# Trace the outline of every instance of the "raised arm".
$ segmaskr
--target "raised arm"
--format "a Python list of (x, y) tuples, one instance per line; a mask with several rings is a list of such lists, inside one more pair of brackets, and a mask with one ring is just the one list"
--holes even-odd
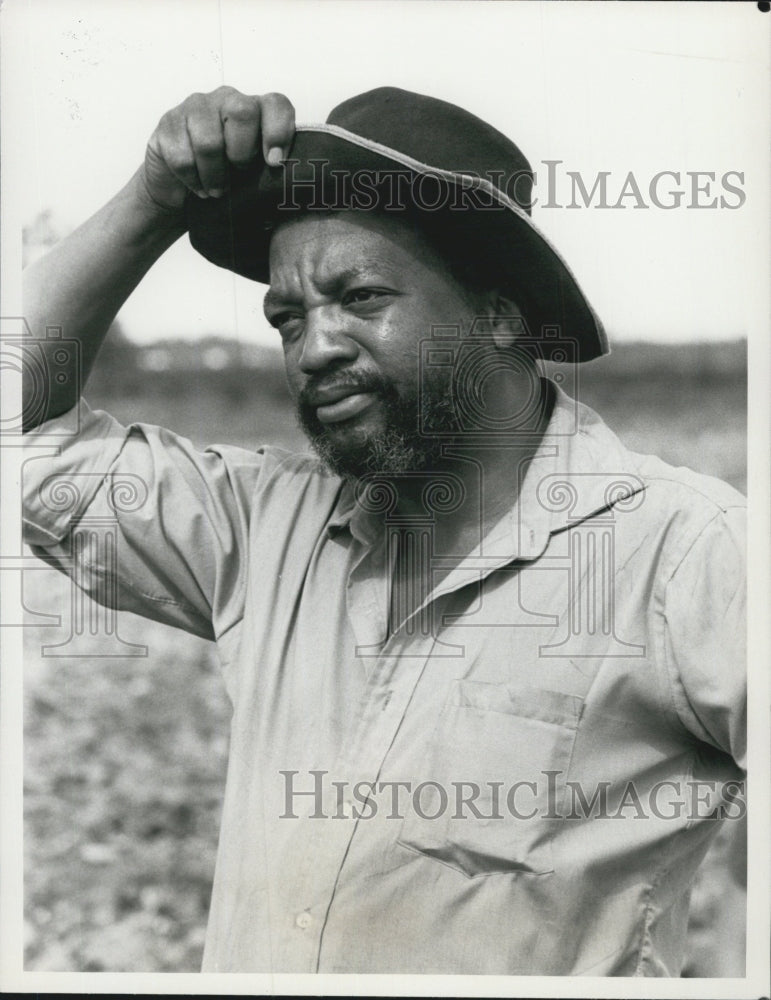
[[(39, 407), (39, 387), (28, 372), (24, 372), (25, 429), (69, 410), (76, 402), (77, 387), (84, 384), (105, 335), (117, 312), (151, 266), (185, 231), (183, 204), (189, 190), (201, 197), (221, 197), (227, 182), (227, 163), (245, 166), (260, 153), (273, 164), (286, 155), (294, 133), (294, 110), (287, 98), (279, 94), (249, 97), (230, 87), (221, 87), (209, 94), (194, 94), (163, 116), (147, 145), (144, 162), (127, 183), (103, 208), (42, 258), (24, 270), (24, 307), (26, 319), (43, 352), (56, 350), (57, 342), (45, 340), (46, 326), (60, 326), (66, 338), (80, 341), (80, 378), (51, 379), (46, 386), (48, 407)], [(46, 370), (62, 374), (61, 366), (46, 365)]]

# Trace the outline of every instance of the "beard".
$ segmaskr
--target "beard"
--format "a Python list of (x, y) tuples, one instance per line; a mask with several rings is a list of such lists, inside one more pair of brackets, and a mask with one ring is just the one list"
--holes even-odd
[[(396, 476), (410, 472), (432, 469), (441, 458), (444, 445), (462, 431), (453, 400), (452, 379), (440, 371), (423, 372), (422, 384), (413, 391), (399, 391), (393, 383), (375, 374), (350, 375), (344, 382), (351, 390), (375, 394), (381, 406), (385, 425), (379, 430), (345, 429), (340, 432), (318, 420), (315, 407), (307, 400), (313, 388), (313, 380), (301, 392), (296, 404), (299, 423), (322, 461), (335, 474), (347, 480), (357, 480), (370, 475)], [(338, 377), (334, 382), (339, 385), (342, 380)]]

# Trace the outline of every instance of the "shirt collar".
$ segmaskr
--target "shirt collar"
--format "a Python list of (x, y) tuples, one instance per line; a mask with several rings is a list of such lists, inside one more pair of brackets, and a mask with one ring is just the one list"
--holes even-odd
[(556, 401), (547, 429), (527, 470), (518, 497), (510, 512), (515, 549), (520, 558), (536, 558), (546, 547), (550, 535), (569, 528), (603, 512), (612, 521), (615, 506), (627, 508), (636, 502), (631, 499), (645, 489), (635, 455), (626, 449), (595, 411), (567, 395), (556, 383), (550, 382)]

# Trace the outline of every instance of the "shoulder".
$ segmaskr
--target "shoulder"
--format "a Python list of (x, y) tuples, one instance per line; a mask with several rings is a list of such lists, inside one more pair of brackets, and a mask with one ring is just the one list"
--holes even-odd
[[(629, 449), (593, 410), (581, 404), (579, 410), (580, 464), (627, 484), (634, 495), (626, 502), (616, 505), (618, 528), (630, 545), (658, 553), (656, 560), (665, 578), (672, 574), (698, 541), (722, 536), (721, 545), (742, 550), (744, 546), (747, 500), (738, 490), (718, 478), (697, 472), (687, 466), (674, 466), (655, 455), (639, 453)], [(709, 545), (696, 546), (704, 557), (709, 557)]]
[(739, 491), (720, 479), (697, 472), (687, 467), (675, 467), (652, 455), (636, 455), (637, 467), (645, 488), (645, 501), (649, 512), (675, 527), (678, 543), (671, 555), (678, 564), (697, 542), (709, 537), (716, 541), (719, 535), (728, 546), (744, 550), (747, 500)]
[(703, 511), (705, 515), (717, 515), (736, 508), (747, 508), (747, 499), (738, 490), (718, 478), (697, 472), (685, 466), (672, 466), (656, 456), (633, 453), (640, 475), (649, 491), (664, 502), (679, 504)]
[(674, 579), (689, 581), (688, 586), (711, 579), (713, 588), (721, 572), (734, 583), (743, 576), (746, 568), (747, 532), (747, 499), (736, 489), (718, 478), (697, 472), (687, 467), (670, 465), (657, 456), (628, 452), (629, 464), (642, 487), (630, 518), (617, 517), (617, 527), (633, 550), (640, 546), (654, 555), (659, 583), (666, 586)]
[[(292, 452), (280, 447), (269, 445), (260, 446), (254, 453), (259, 462), (266, 480), (273, 480), (280, 488), (291, 483), (298, 485), (306, 482), (312, 487), (323, 490), (330, 489), (336, 492), (340, 487), (341, 480), (329, 472), (318, 458), (310, 454), (299, 452)], [(222, 446), (224, 453), (231, 455), (237, 454), (240, 449), (233, 449), (228, 446)], [(221, 446), (211, 446), (217, 450)]]
[(330, 513), (338, 501), (342, 487), (342, 480), (330, 472), (319, 459), (310, 454), (291, 452), (276, 446), (263, 446), (257, 452), (260, 468), (258, 480), (255, 485), (254, 502), (270, 524), (276, 517), (297, 525), (300, 517), (310, 516), (314, 522)]

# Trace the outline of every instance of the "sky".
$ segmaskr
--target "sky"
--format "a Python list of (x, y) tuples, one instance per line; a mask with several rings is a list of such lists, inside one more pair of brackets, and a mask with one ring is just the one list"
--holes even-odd
[[(590, 191), (599, 170), (607, 172), (608, 204), (617, 203), (630, 172), (643, 200), (630, 193), (616, 208), (535, 206), (533, 219), (562, 252), (615, 341), (721, 339), (747, 335), (757, 283), (765, 280), (757, 264), (760, 227), (767, 226), (768, 29), (771, 21), (752, 4), (449, 2), (445, 0), (323, 0), (138, 0), (9, 0), (3, 8), (6, 54), (3, 121), (13, 158), (2, 192), (23, 224), (49, 208), (58, 231), (65, 233), (98, 208), (133, 174), (160, 115), (193, 91), (208, 91), (225, 82), (248, 93), (283, 91), (295, 102), (299, 122), (322, 121), (338, 101), (378, 85), (393, 84), (461, 104), (514, 139), (537, 171), (536, 194), (545, 199), (547, 161), (557, 161), (554, 202), (570, 203), (569, 171), (579, 174)], [(194, 337), (216, 332), (262, 343), (276, 338), (261, 316), (264, 287), (213, 269), (183, 239), (157, 263), (119, 314), (124, 331), (143, 343), (165, 336)], [(650, 181), (663, 171), (673, 171), (660, 179), (659, 201), (672, 204), (672, 190), (684, 191), (679, 207), (663, 208), (651, 203)], [(714, 173), (707, 190), (693, 194), (691, 173)]]

